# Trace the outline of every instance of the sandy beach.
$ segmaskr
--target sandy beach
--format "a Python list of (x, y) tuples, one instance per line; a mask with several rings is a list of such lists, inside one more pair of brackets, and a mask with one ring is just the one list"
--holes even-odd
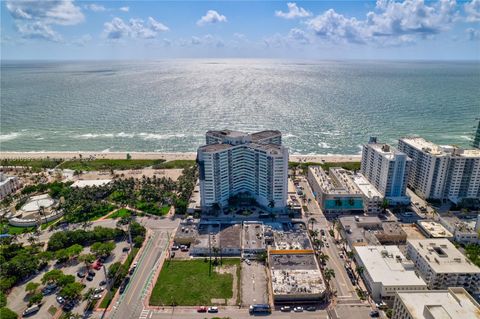
[[(163, 159), (167, 161), (176, 160), (194, 160), (196, 157), (196, 153), (192, 152), (188, 153), (174, 153), (152, 152), (87, 152), (84, 151), (80, 152), (0, 152), (0, 159), (40, 159), (44, 158), (77, 159), (81, 156), (82, 158), (111, 159), (126, 159), (127, 154), (130, 154), (132, 159)], [(323, 155), (319, 154), (311, 155), (303, 155), (291, 154), (288, 160), (295, 162), (357, 162), (361, 160), (361, 155)]]

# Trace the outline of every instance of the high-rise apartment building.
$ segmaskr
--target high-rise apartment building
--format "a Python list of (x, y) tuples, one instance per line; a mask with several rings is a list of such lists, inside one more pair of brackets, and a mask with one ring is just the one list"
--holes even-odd
[(410, 199), (406, 194), (407, 179), (410, 168), (411, 159), (406, 154), (394, 149), (387, 144), (377, 143), (376, 137), (371, 137), (368, 144), (364, 145), (362, 151), (361, 173), (366, 177), (369, 182), (373, 184), (382, 195), (392, 204), (409, 203)]
[(450, 287), (463, 287), (472, 294), (476, 294), (480, 293), (480, 268), (475, 265), (456, 248), (448, 239), (444, 238), (440, 239), (407, 240), (407, 254), (410, 259), (415, 265), (418, 271), (427, 284), (429, 289), (446, 289)]
[(282, 210), (286, 207), (288, 186), (287, 187), (288, 173), (288, 149), (281, 145), (281, 133), (277, 131), (264, 131), (251, 134), (228, 130), (208, 131), (206, 135), (206, 145), (200, 147), (197, 152), (197, 160), (199, 165), (201, 204), (204, 209), (209, 209), (214, 205), (227, 206), (229, 198), (238, 194), (245, 194), (255, 199), (257, 203), (265, 207), (270, 207), (276, 210)]
[(408, 182), (409, 186), (420, 196), (426, 199), (449, 199), (456, 204), (464, 198), (480, 198), (480, 150), (476, 149), (465, 150), (454, 146), (439, 146), (422, 138), (416, 137), (406, 137), (400, 139), (398, 145), (399, 150), (407, 154), (412, 160), (411, 170), (409, 175)]
[(474, 136), (473, 145), (474, 148), (480, 149), (480, 119), (477, 127), (476, 132)]

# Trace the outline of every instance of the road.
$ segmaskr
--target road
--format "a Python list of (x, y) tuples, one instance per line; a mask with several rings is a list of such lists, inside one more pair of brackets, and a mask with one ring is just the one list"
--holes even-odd
[(333, 269), (335, 273), (335, 277), (331, 282), (335, 291), (337, 291), (337, 298), (355, 303), (359, 301), (358, 297), (352, 284), (344, 268), (344, 260), (339, 257), (339, 253), (340, 251), (335, 243), (334, 239), (329, 235), (328, 230), (332, 227), (330, 222), (326, 219), (313, 195), (312, 191), (306, 180), (302, 178), (300, 184), (303, 188), (306, 195), (307, 202), (306, 202), (309, 212), (305, 219), (314, 218), (318, 222), (314, 224), (314, 230), (318, 230), (320, 233), (320, 229), (325, 230), (325, 235), (329, 247), (325, 247), (321, 249), (329, 256), (329, 260), (327, 262), (327, 267)]
[(111, 310), (107, 317), (112, 319), (141, 318), (144, 310), (144, 302), (147, 297), (147, 291), (151, 286), (155, 284), (154, 279), (154, 275), (165, 255), (170, 238), (175, 228), (173, 223), (171, 226), (151, 228), (151, 234), (139, 256), (135, 260), (139, 262), (135, 271), (131, 277), (131, 280), (124, 293), (115, 300)]

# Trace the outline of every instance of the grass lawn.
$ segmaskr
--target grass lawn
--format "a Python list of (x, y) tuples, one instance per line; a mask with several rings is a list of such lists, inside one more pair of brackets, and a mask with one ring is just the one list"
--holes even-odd
[(53, 168), (55, 167), (62, 162), (62, 160), (56, 159), (2, 159), (0, 162), (1, 167), (2, 166), (16, 166), (29, 167), (37, 169), (46, 168)]
[(117, 288), (112, 288), (111, 292), (106, 295), (102, 300), (99, 306), (99, 308), (101, 308), (103, 309), (108, 307), (111, 301), (115, 295)]
[(51, 221), (43, 224), (40, 226), (41, 230), (45, 230), (46, 229), (52, 225), (56, 223), (61, 221), (63, 218), (62, 216), (61, 218), (54, 220)]
[(8, 222), (6, 222), (1, 224), (0, 225), (0, 233), (5, 234), (3, 233), (7, 233), (11, 235), (17, 235), (25, 233), (33, 232), (35, 229), (35, 227), (20, 227), (9, 225)]
[(114, 213), (108, 216), (108, 218), (113, 219), (127, 217), (131, 216), (132, 212), (130, 210), (123, 208), (121, 209), (120, 209)]
[(195, 165), (197, 161), (193, 160), (171, 160), (173, 161), (164, 162), (154, 166), (153, 168), (158, 169), (182, 169), (190, 167)]
[[(173, 302), (178, 305), (186, 306), (203, 305), (210, 305), (212, 298), (221, 298), (228, 299), (233, 297), (233, 276), (230, 274), (220, 274), (214, 271), (209, 277), (209, 263), (201, 259), (193, 259), (195, 260), (177, 261), (174, 260), (165, 262), (151, 295), (149, 303), (154, 306), (169, 305)], [(223, 265), (236, 265), (239, 269), (240, 265), (240, 259), (223, 259)]]
[(108, 170), (112, 169), (114, 170), (118, 170), (139, 169), (155, 165), (159, 165), (165, 161), (160, 159), (156, 160), (134, 159), (97, 159), (93, 160), (74, 160), (66, 161), (59, 166), (63, 169), (68, 169), (85, 171)]
[(53, 316), (56, 314), (57, 310), (57, 308), (55, 306), (51, 305), (48, 310), (49, 314)]

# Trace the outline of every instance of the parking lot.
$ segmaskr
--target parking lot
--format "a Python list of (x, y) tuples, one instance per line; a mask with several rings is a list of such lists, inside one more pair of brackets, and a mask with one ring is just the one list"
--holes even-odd
[(241, 289), (242, 305), (248, 306), (249, 305), (259, 303), (268, 303), (266, 269), (264, 264), (256, 261), (251, 261), (249, 266), (244, 260), (241, 264)]
[[(88, 281), (85, 277), (80, 279), (77, 275), (78, 271), (85, 271), (85, 263), (76, 261), (72, 261), (67, 264), (56, 265), (54, 261), (50, 262), (47, 268), (21, 285), (16, 286), (8, 296), (8, 304), (10, 309), (19, 314), (21, 314), (27, 308), (28, 300), (26, 297), (25, 287), (28, 282), (36, 282), (41, 283), (41, 279), (46, 272), (55, 269), (59, 269), (66, 275), (75, 275), (76, 281), (87, 285), (83, 292), (87, 292), (89, 288), (98, 288), (101, 281), (106, 279), (106, 273), (110, 265), (115, 262), (124, 260), (128, 253), (122, 251), (124, 247), (129, 247), (128, 243), (124, 241), (116, 243), (116, 247), (110, 256), (106, 260), (102, 268), (96, 271), (92, 281)], [(58, 310), (61, 306), (56, 299), (58, 291), (58, 290), (44, 296), (40, 310), (29, 317), (35, 318), (52, 318), (54, 312), (53, 306)], [(72, 311), (74, 313), (83, 314), (84, 309), (87, 305), (87, 300), (78, 303)], [(86, 247), (82, 253), (90, 253), (89, 247)], [(52, 306), (51, 313), (48, 311)], [(100, 294), (104, 295), (105, 291)], [(42, 285), (38, 290), (42, 289)]]

